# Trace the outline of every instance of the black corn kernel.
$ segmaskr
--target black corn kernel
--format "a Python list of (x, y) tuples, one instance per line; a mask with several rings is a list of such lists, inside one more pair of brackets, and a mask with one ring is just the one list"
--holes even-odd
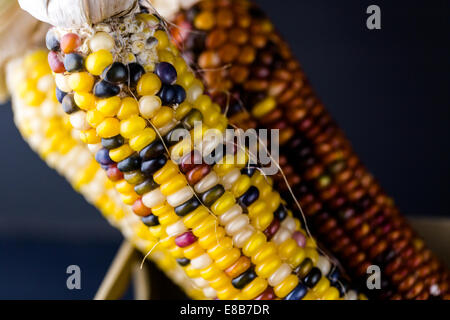
[(180, 258), (176, 259), (177, 263), (181, 266), (187, 266), (190, 262), (191, 261), (187, 258)]
[(200, 111), (196, 109), (193, 109), (188, 112), (188, 113), (181, 121), (181, 123), (186, 130), (191, 130), (194, 128), (195, 122), (201, 122), (203, 121), (203, 117)]
[(139, 195), (143, 195), (159, 187), (159, 185), (151, 178), (146, 178), (148, 179), (134, 187), (135, 192)]
[(303, 281), (307, 287), (312, 288), (320, 281), (322, 275), (320, 269), (316, 268), (318, 267), (313, 267), (308, 274), (304, 277)]
[(120, 171), (125, 172), (127, 172), (137, 170), (139, 169), (141, 165), (141, 161), (139, 156), (135, 154), (119, 162), (118, 161), (117, 167)]
[(275, 218), (277, 218), (280, 222), (284, 220), (287, 216), (287, 211), (284, 205), (280, 204), (280, 205), (276, 210), (274, 213)]
[(66, 71), (71, 72), (80, 71), (84, 69), (84, 61), (83, 57), (79, 54), (75, 53), (70, 53), (65, 55), (64, 60), (64, 66), (66, 70)]
[(209, 207), (214, 204), (214, 202), (218, 199), (224, 194), (225, 190), (223, 186), (219, 184), (209, 190), (205, 192), (201, 195), (201, 199), (204, 205), (208, 207)]
[(64, 98), (62, 100), (62, 107), (64, 112), (68, 114), (74, 113), (75, 112), (79, 110), (79, 109), (74, 100), (74, 98), (73, 94), (66, 94)]
[(139, 154), (143, 161), (153, 159), (160, 156), (166, 152), (164, 145), (160, 140), (156, 140), (141, 150)]
[(119, 62), (114, 62), (103, 71), (102, 76), (103, 79), (109, 82), (117, 84), (126, 82), (128, 79), (128, 68), (123, 63)]
[(120, 92), (120, 87), (116, 85), (103, 80), (99, 82), (94, 86), (94, 95), (101, 98), (107, 98), (115, 96), (119, 94)]
[(155, 159), (149, 160), (141, 163), (141, 170), (146, 176), (150, 176), (160, 169), (165, 165), (167, 161), (167, 157), (164, 155)]
[(138, 63), (131, 63), (127, 65), (128, 69), (129, 77), (129, 85), (132, 86), (136, 86), (141, 77), (145, 72), (145, 69)]
[(237, 277), (232, 280), (232, 285), (237, 289), (242, 289), (249, 283), (254, 280), (257, 276), (254, 270), (253, 269), (249, 269)]
[(159, 222), (158, 217), (152, 214), (149, 215), (145, 217), (142, 217), (141, 220), (146, 226), (150, 227), (159, 225)]
[(179, 216), (181, 217), (185, 216), (200, 206), (200, 203), (196, 197), (192, 197), (191, 199), (181, 205), (176, 207), (175, 209), (175, 213)]
[(109, 150), (117, 148), (123, 145), (124, 143), (124, 138), (120, 135), (115, 136), (110, 138), (102, 138), (101, 142), (103, 147)]
[(251, 186), (243, 195), (238, 198), (238, 203), (245, 208), (249, 206), (257, 200), (259, 196), (259, 191), (255, 186)]

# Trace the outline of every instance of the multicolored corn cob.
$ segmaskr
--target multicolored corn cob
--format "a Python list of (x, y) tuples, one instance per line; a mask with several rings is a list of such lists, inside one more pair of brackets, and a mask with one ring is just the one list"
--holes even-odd
[[(272, 187), (272, 181), (246, 162), (248, 157), (247, 151), (236, 148), (230, 153), (219, 153), (218, 143), (227, 144), (231, 141), (218, 142), (209, 136), (211, 128), (223, 135), (229, 120), (221, 113), (221, 109), (204, 91), (202, 82), (196, 78), (171, 42), (159, 19), (152, 15), (135, 11), (128, 16), (110, 19), (102, 23), (80, 29), (52, 28), (47, 35), (48, 60), (56, 81), (56, 95), (71, 123), (121, 195), (122, 200), (148, 228), (152, 240), (171, 254), (189, 277), (196, 280), (196, 284), (205, 288), (203, 292), (206, 298), (233, 299), (355, 299), (359, 296), (354, 290), (348, 291), (343, 279), (327, 257), (319, 253), (314, 240), (308, 236), (280, 196)], [(190, 133), (189, 138), (179, 139), (176, 135), (181, 130)], [(213, 164), (207, 164), (205, 158), (214, 158)], [(193, 126), (198, 120), (202, 125)]]
[[(55, 82), (47, 62), (47, 51), (43, 50), (29, 52), (23, 57), (17, 58), (8, 64), (8, 84), (10, 89), (15, 122), (23, 137), (48, 165), (56, 170), (68, 180), (76, 190), (82, 194), (89, 202), (99, 209), (112, 225), (121, 230), (125, 237), (145, 254), (156, 245), (148, 230), (134, 214), (130, 208), (122, 203), (116, 190), (90, 152), (74, 133), (69, 121), (69, 117), (62, 111), (60, 105), (55, 96)], [(194, 279), (189, 278), (173, 257), (165, 248), (157, 246), (148, 257), (192, 298), (197, 299), (205, 299), (202, 288), (197, 285)]]
[[(286, 43), (279, 35), (266, 15), (254, 4), (245, 0), (206, 0), (177, 15), (174, 21), (177, 26), (172, 29), (174, 38), (186, 58), (202, 77), (215, 102), (228, 112), (230, 122), (240, 127), (280, 129), (281, 166), (295, 195), (299, 200), (318, 237), (361, 282), (361, 288), (372, 297), (396, 299), (407, 299), (450, 298), (448, 270), (440, 263), (411, 228), (392, 201), (384, 192), (353, 151), (349, 142), (315, 94), (300, 66)], [(372, 265), (378, 265), (381, 269), (382, 290), (366, 290), (367, 268)], [(276, 182), (280, 189), (287, 190), (284, 180), (279, 177)], [(286, 194), (287, 201), (293, 198)]]

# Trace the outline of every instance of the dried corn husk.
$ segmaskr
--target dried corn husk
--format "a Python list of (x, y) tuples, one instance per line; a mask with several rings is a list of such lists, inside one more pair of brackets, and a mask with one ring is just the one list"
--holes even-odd
[(32, 16), (20, 9), (19, 4), (14, 0), (0, 0), (0, 21), (3, 21), (0, 25), (0, 103), (5, 101), (8, 97), (8, 92), (5, 83), (5, 66), (9, 59), (17, 56), (34, 47), (43, 45), (43, 39), (49, 26), (33, 18)]
[(117, 17), (127, 15), (138, 7), (138, 0), (19, 0), (20, 6), (36, 18), (55, 26), (66, 28), (77, 28), (98, 23), (112, 17)]

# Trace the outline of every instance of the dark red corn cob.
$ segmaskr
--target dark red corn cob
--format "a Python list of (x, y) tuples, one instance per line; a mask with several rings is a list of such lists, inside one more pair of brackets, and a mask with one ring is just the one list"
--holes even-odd
[[(188, 10), (180, 13), (174, 21), (179, 27), (173, 29), (174, 38), (194, 68), (198, 68), (214, 100), (227, 109), (232, 123), (242, 128), (261, 128), (280, 129), (280, 164), (316, 235), (340, 260), (344, 265), (361, 284), (361, 288), (371, 297), (398, 299), (409, 299), (450, 298), (449, 286), (450, 278), (448, 271), (432, 254), (411, 228), (392, 201), (362, 164), (343, 133), (326, 110), (314, 92), (298, 62), (293, 56), (288, 46), (277, 33), (264, 13), (251, 2), (244, 0), (208, 0), (199, 3)], [(382, 290), (366, 290), (367, 267), (377, 264), (381, 269)], [(277, 179), (279, 190), (288, 191), (280, 175)]]

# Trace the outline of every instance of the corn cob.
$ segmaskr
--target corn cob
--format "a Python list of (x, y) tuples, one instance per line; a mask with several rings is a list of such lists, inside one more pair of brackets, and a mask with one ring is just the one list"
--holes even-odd
[[(68, 116), (63, 113), (55, 96), (55, 83), (47, 62), (47, 52), (43, 50), (37, 50), (27, 53), (24, 57), (18, 58), (8, 64), (8, 83), (12, 93), (12, 101), (15, 122), (24, 138), (30, 145), (46, 162), (49, 166), (55, 169), (69, 181), (75, 189), (79, 192), (92, 204), (99, 209), (112, 225), (121, 230), (125, 237), (145, 254), (155, 245), (148, 236), (148, 231), (136, 217), (128, 206), (124, 205), (118, 198), (117, 192), (89, 151), (73, 132)], [(171, 255), (162, 246), (154, 249), (149, 258), (192, 298), (200, 299), (204, 298), (203, 292), (186, 274)]]
[[(218, 0), (214, 1), (203, 1), (178, 15), (174, 21), (177, 26), (172, 29), (175, 40), (193, 66), (198, 66), (207, 88), (212, 92), (213, 101), (229, 110), (230, 121), (241, 127), (280, 128), (281, 159), (280, 163), (296, 196), (302, 205), (318, 236), (357, 278), (361, 279), (361, 287), (365, 287), (368, 266), (377, 265), (381, 267), (382, 290), (367, 291), (371, 296), (383, 298), (406, 299), (449, 298), (449, 272), (425, 246), (423, 240), (418, 237), (386, 194), (354, 153), (349, 142), (314, 93), (300, 66), (265, 14), (250, 1)], [(284, 180), (279, 177), (276, 185), (286, 190)], [(226, 101), (231, 95), (231, 102)]]
[[(93, 153), (120, 194), (122, 199), (147, 226), (154, 242), (168, 251), (184, 269), (187, 275), (209, 289), (202, 291), (207, 298), (232, 299), (357, 299), (356, 291), (347, 292), (328, 258), (318, 252), (315, 241), (306, 234), (300, 223), (285, 206), (280, 196), (271, 186), (271, 181), (254, 168), (225, 161), (213, 165), (192, 163), (192, 159), (201, 160), (212, 150), (207, 135), (208, 129), (213, 128), (223, 133), (229, 121), (221, 112), (219, 106), (203, 93), (203, 85), (191, 72), (155, 16), (145, 13), (133, 13), (127, 17), (110, 19), (103, 23), (81, 29), (52, 28), (47, 35), (48, 59), (57, 84), (56, 94), (73, 127), (79, 131), (81, 139)], [(192, 132), (194, 148), (183, 141), (170, 139), (177, 128)], [(246, 151), (236, 150), (234, 154), (222, 155), (224, 159), (246, 158)], [(196, 119), (203, 121), (199, 129), (192, 126)], [(179, 161), (173, 161), (182, 150)]]

